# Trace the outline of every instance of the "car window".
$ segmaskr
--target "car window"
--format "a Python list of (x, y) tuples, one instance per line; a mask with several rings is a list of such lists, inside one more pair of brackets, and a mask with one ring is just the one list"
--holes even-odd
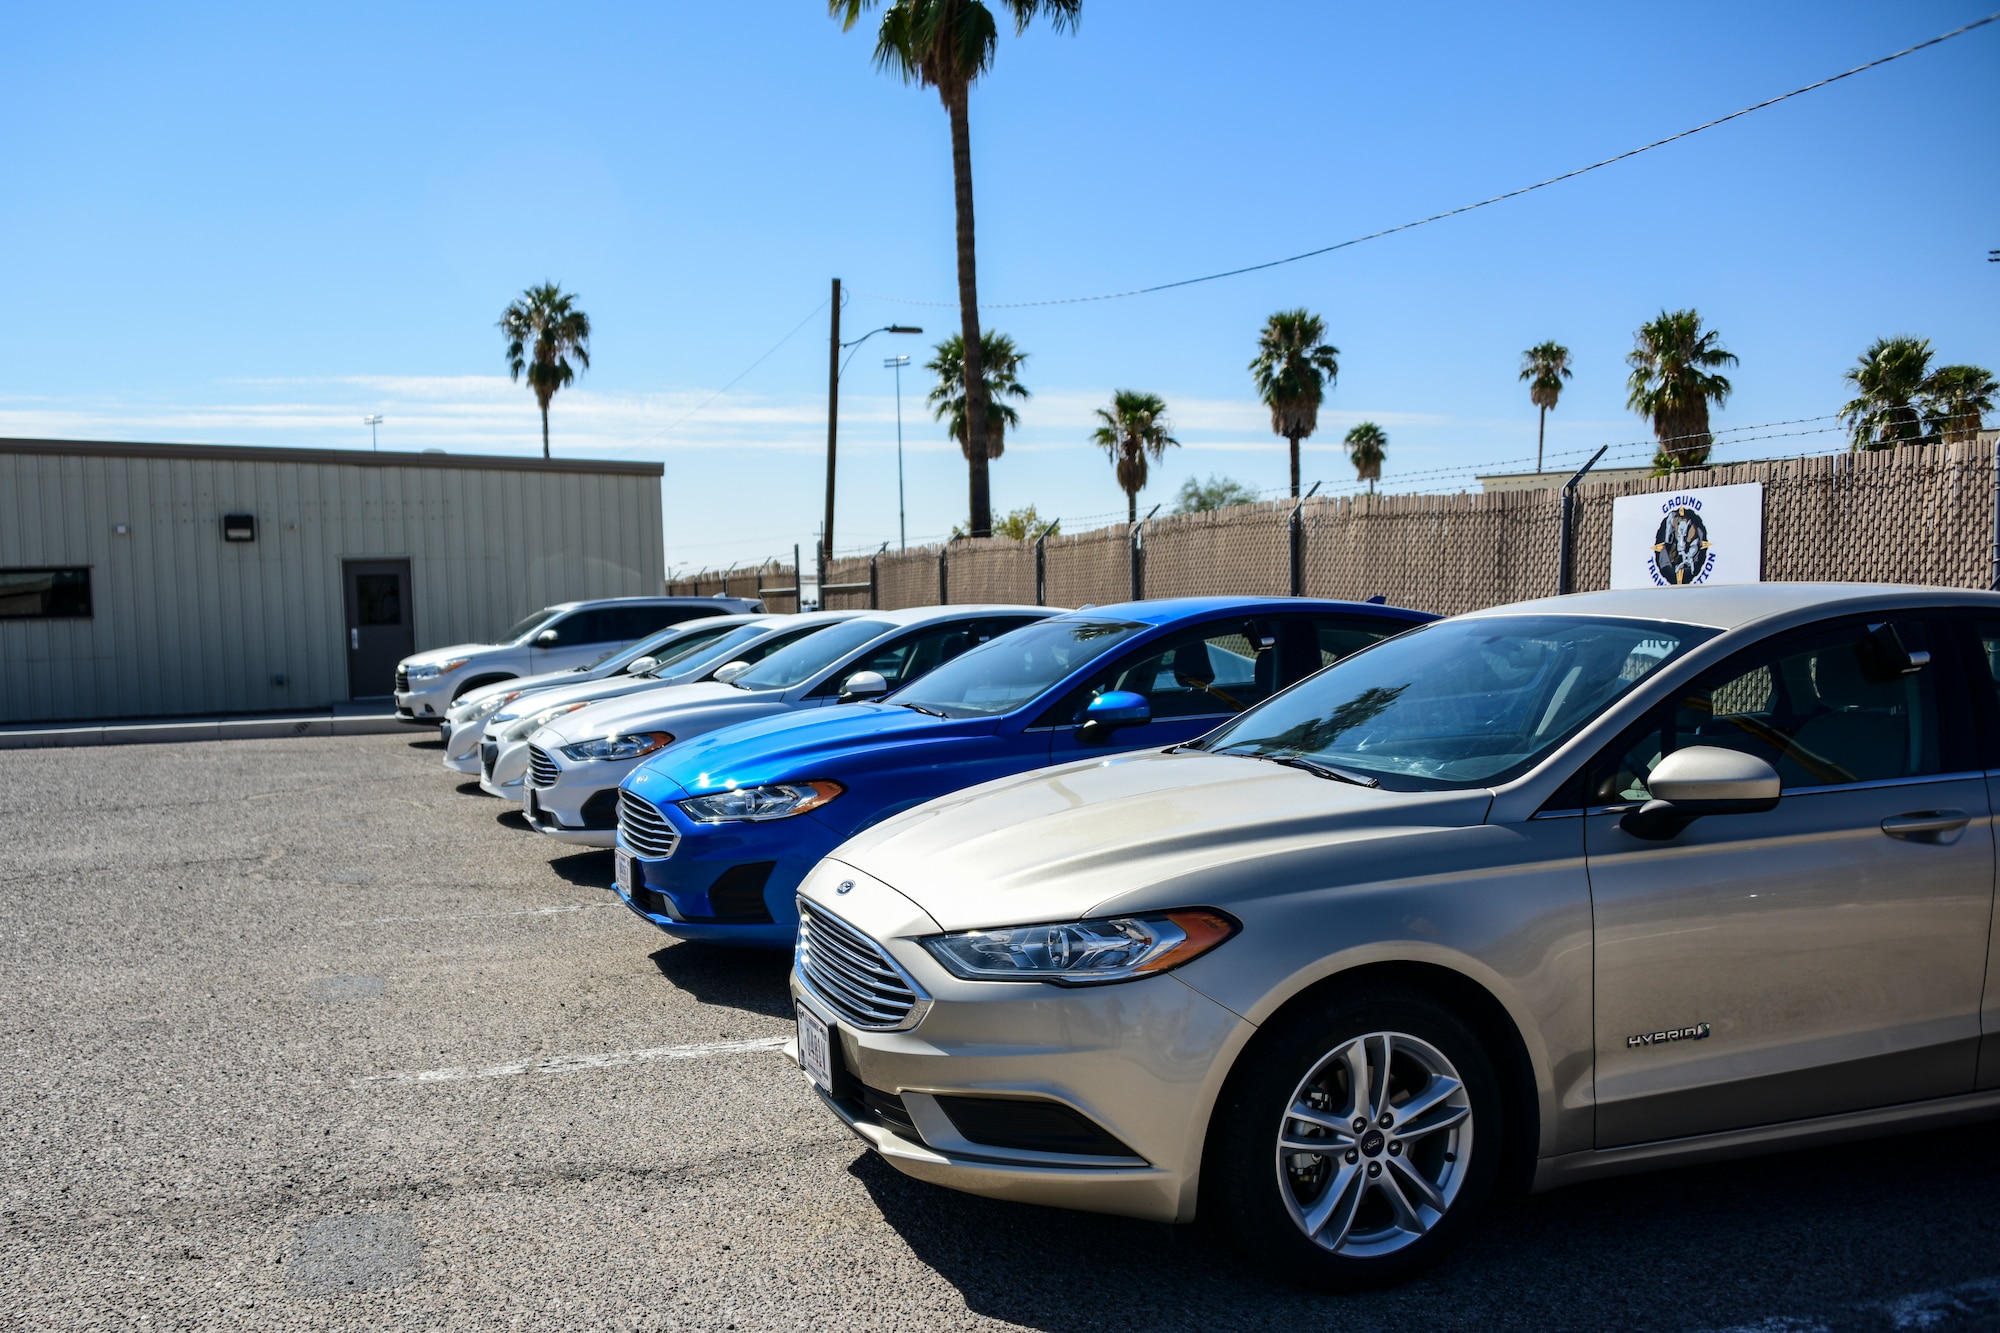
[(1032, 622), (1028, 617), (985, 617), (925, 627), (877, 646), (816, 689), (814, 695), (839, 693), (847, 677), (862, 670), (880, 673), (892, 691), (925, 676), (932, 670), (1022, 624)]
[(723, 614), (726, 610), (725, 606), (681, 605), (641, 605), (619, 609), (624, 625), (624, 636), (627, 640), (642, 638), (668, 626)]
[(862, 619), (835, 623), (769, 656), (730, 683), (740, 688), (753, 690), (787, 689), (802, 683), (893, 628), (891, 622)]
[(1929, 652), (1932, 628), (1917, 618), (1884, 622), (1839, 624), (1788, 634), (1748, 650), (1696, 678), (1608, 748), (1591, 770), (1589, 804), (1597, 805), (1649, 800), (1647, 777), (1665, 755), (1694, 744), (1751, 753), (1773, 764), (1786, 791), (1935, 774), (1943, 771), (1938, 664), (1910, 669), (1905, 651)]
[(1318, 659), (1313, 669), (1330, 665), (1361, 649), (1414, 627), (1411, 621), (1381, 617), (1315, 616), (1309, 618)]
[(686, 669), (698, 658), (727, 650), (733, 645), (754, 637), (762, 631), (756, 626), (717, 626), (687, 632), (653, 654), (657, 664), (650, 674), (675, 674)]
[(1148, 628), (1141, 623), (1065, 616), (1025, 624), (967, 652), (896, 693), (890, 701), (955, 717), (996, 716), (1026, 705), (1082, 667)]
[(544, 608), (521, 620), (504, 632), (497, 641), (501, 643), (513, 643), (538, 630), (553, 618), (561, 614), (559, 608)]
[(1431, 622), (1353, 654), (1203, 739), (1200, 749), (1277, 758), (1300, 758), (1373, 776), (1385, 787), (1401, 790), (1447, 789), (1503, 783), (1540, 761), (1614, 700), (1693, 644), (1713, 636), (1715, 630), (1687, 625), (1579, 616), (1490, 616)]
[(1082, 720), (1083, 711), (1094, 696), (1109, 691), (1128, 691), (1146, 696), (1154, 719), (1232, 715), (1270, 697), (1278, 686), (1278, 623), (1275, 618), (1203, 624), (1153, 641), (1120, 657), (1071, 693), (1042, 720), (1043, 725), (1070, 725)]
[(546, 627), (556, 635), (555, 643), (547, 646), (570, 648), (618, 641), (618, 610), (610, 607), (577, 611)]

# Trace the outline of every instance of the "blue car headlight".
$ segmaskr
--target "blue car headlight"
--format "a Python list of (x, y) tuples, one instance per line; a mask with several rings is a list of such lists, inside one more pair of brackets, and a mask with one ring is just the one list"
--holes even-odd
[(679, 808), (695, 821), (704, 823), (757, 822), (789, 818), (824, 806), (847, 790), (842, 784), (827, 779), (791, 783), (780, 783), (734, 789), (712, 795), (678, 801)]
[(560, 747), (560, 752), (569, 759), (580, 761), (620, 761), (640, 758), (673, 743), (676, 738), (669, 732), (646, 732), (640, 733), (610, 735)]

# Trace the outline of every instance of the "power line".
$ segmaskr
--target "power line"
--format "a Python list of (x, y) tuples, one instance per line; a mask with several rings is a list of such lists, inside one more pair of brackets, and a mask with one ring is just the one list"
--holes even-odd
[(648, 437), (636, 447), (642, 447), (675, 430), (704, 409), (766, 361), (828, 306), (830, 297), (821, 302), (803, 319), (766, 351), (729, 381), (677, 420)]
[[(1288, 265), (1480, 209), (1567, 181), (1675, 142), (1948, 41), (2000, 20), (1999, 10), (1953, 30), (1799, 88), (1769, 98), (1691, 128), (1576, 169), (1469, 204), (1280, 259), (1242, 266), (1206, 275), (1121, 291), (1085, 296), (1005, 303), (981, 303), (984, 309), (1014, 309), (1105, 301), (1161, 292)], [(950, 307), (956, 302), (924, 301), (859, 291), (855, 294), (907, 305)]]

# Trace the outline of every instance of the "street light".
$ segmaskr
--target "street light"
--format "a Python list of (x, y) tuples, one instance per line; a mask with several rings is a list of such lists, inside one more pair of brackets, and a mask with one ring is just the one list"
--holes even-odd
[(922, 328), (894, 324), (875, 329), (850, 342), (842, 343), (840, 336), (840, 315), (842, 304), (841, 281), (836, 277), (832, 281), (829, 379), (828, 435), (824, 520), (821, 531), (820, 562), (822, 569), (833, 559), (835, 487), (837, 444), (838, 393), (839, 381), (845, 365), (840, 354), (844, 349), (855, 348), (877, 333), (922, 334)]
[(905, 512), (902, 423), (900, 409), (900, 369), (909, 364), (911, 358), (905, 354), (884, 359), (884, 367), (895, 370), (896, 391), (897, 455), (899, 515), (899, 553), (907, 553)]
[(368, 415), (363, 418), (363, 422), (371, 428), (371, 449), (379, 452), (379, 445), (377, 441), (376, 428), (386, 419), (380, 415)]

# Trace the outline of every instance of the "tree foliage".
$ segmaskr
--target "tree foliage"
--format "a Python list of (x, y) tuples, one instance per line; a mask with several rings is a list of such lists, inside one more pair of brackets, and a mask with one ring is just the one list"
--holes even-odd
[(1132, 390), (1116, 390), (1110, 407), (1095, 411), (1100, 423), (1091, 436), (1091, 442), (1105, 449), (1114, 466), (1117, 483), (1128, 496), (1128, 521), (1136, 522), (1137, 493), (1148, 483), (1149, 462), (1161, 459), (1166, 448), (1180, 444), (1172, 435), (1165, 402), (1158, 395)]
[(547, 282), (527, 289), (505, 309), (498, 325), (507, 340), (505, 355), (512, 380), (519, 381), (524, 376), (538, 403), (541, 415), (545, 458), (550, 456), (548, 417), (550, 403), (556, 392), (574, 382), (578, 367), (588, 370), (591, 327), (588, 315), (576, 306), (576, 295), (562, 292), (557, 283)]
[[(981, 374), (987, 390), (987, 459), (1002, 457), (1006, 430), (1019, 425), (1019, 411), (1007, 399), (1025, 403), (1032, 395), (1019, 379), (1019, 371), (1028, 358), (1007, 335), (989, 329), (981, 332)], [(962, 335), (956, 333), (937, 345), (933, 359), (924, 366), (937, 378), (926, 399), (936, 419), (947, 422), (948, 435), (959, 443), (966, 459), (972, 458), (966, 412), (964, 341)]]
[(1260, 334), (1257, 353), (1249, 366), (1258, 394), (1270, 411), (1273, 431), (1289, 443), (1291, 495), (1298, 496), (1300, 483), (1299, 442), (1317, 429), (1317, 415), (1326, 393), (1337, 382), (1339, 349), (1325, 342), (1324, 320), (1302, 308), (1271, 314)]
[(1710, 404), (1721, 405), (1733, 390), (1729, 380), (1716, 371), (1738, 363), (1738, 357), (1721, 347), (1717, 331), (1702, 329), (1699, 313), (1691, 308), (1662, 313), (1636, 330), (1634, 350), (1628, 354), (1628, 407), (1649, 419), (1659, 447), (1654, 460), (1656, 469), (1665, 472), (1703, 465), (1711, 451)]
[(1252, 488), (1234, 479), (1211, 474), (1206, 482), (1190, 477), (1184, 481), (1178, 493), (1173, 511), (1177, 515), (1210, 512), (1233, 506), (1254, 503), (1259, 496)]
[(1929, 340), (1910, 336), (1878, 338), (1843, 375), (1856, 393), (1840, 410), (1850, 429), (1851, 447), (1856, 450), (1883, 450), (1916, 443), (1965, 443), (1976, 439), (1986, 413), (1993, 410), (1997, 385), (1990, 371), (1974, 365), (1932, 366), (1933, 349)]

